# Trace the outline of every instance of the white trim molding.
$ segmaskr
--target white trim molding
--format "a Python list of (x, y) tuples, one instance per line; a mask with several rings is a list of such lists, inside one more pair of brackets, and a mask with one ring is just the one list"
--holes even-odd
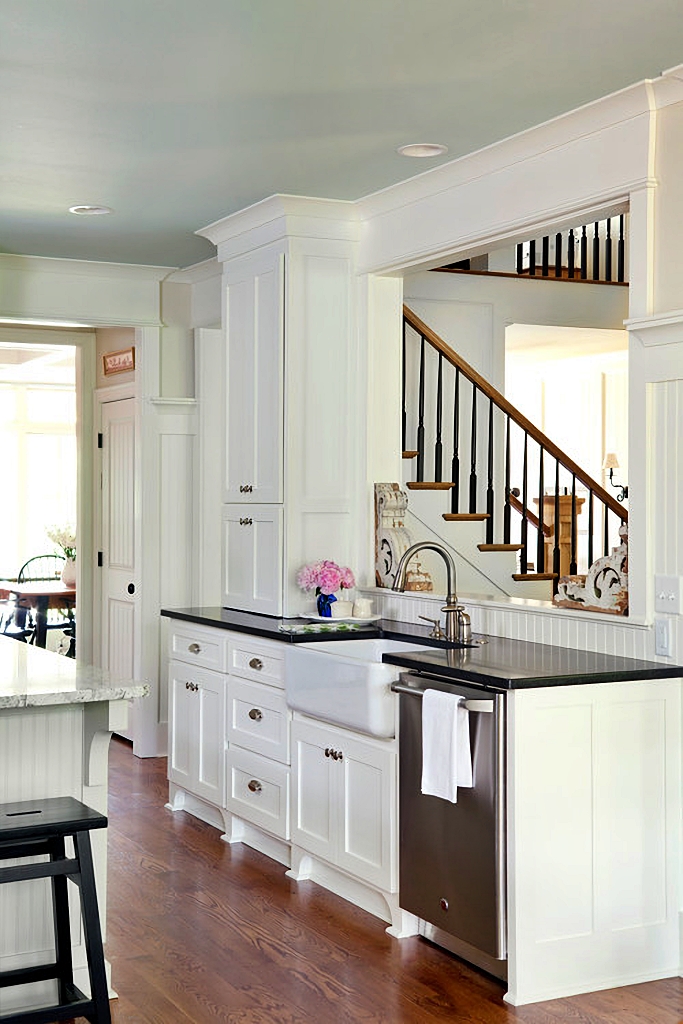
[(683, 340), (683, 310), (677, 310), (655, 315), (649, 317), (631, 318), (624, 321), (625, 328), (639, 339), (644, 346), (649, 347), (662, 346), (672, 344), (680, 344)]

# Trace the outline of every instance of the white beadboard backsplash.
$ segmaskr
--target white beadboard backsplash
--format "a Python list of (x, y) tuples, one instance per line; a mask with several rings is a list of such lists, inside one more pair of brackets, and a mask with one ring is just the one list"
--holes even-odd
[[(650, 660), (660, 660), (664, 664), (676, 663), (677, 630), (672, 627), (672, 658), (654, 658), (654, 630), (648, 625), (630, 620), (626, 617), (595, 613), (566, 611), (540, 602), (518, 599), (484, 599), (462, 595), (459, 599), (471, 617), (472, 632), (559, 646)], [(443, 621), (442, 607), (445, 599), (431, 594), (399, 593), (380, 588), (362, 589), (362, 595), (372, 599), (374, 611), (385, 619), (421, 624), (420, 615)]]

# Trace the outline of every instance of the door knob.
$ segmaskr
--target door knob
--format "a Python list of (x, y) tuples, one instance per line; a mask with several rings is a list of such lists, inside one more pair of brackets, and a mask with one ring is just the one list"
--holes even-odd
[(135, 593), (135, 586), (133, 583), (129, 583), (127, 587), (127, 592), (131, 595)]

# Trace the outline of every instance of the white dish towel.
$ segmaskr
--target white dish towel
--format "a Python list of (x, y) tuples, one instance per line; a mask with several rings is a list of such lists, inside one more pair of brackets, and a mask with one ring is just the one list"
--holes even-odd
[(422, 736), (423, 750), (421, 792), (426, 795), (432, 795), (456, 803), (458, 787), (472, 788), (473, 783), (469, 731), (469, 714), (463, 697), (434, 689), (424, 691), (422, 715)]

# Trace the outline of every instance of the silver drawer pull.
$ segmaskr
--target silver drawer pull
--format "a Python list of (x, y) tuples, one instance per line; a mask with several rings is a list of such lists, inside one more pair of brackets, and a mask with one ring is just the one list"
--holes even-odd
[(254, 721), (258, 721), (262, 720), (263, 716), (262, 711), (256, 708), (252, 708), (248, 714), (249, 718)]
[(258, 657), (252, 657), (249, 662), (249, 667), (255, 670), (260, 671), (263, 667), (263, 663)]
[(249, 484), (244, 484), (239, 487), (240, 493), (252, 493), (253, 489), (253, 485)]
[(239, 522), (240, 526), (250, 526), (254, 523), (251, 517), (240, 517)]
[(200, 644), (194, 642), (188, 645), (188, 650), (190, 653), (197, 654), (201, 652), (201, 648)]
[(253, 793), (260, 793), (262, 790), (262, 784), (257, 780), (253, 779), (248, 782), (248, 789)]

